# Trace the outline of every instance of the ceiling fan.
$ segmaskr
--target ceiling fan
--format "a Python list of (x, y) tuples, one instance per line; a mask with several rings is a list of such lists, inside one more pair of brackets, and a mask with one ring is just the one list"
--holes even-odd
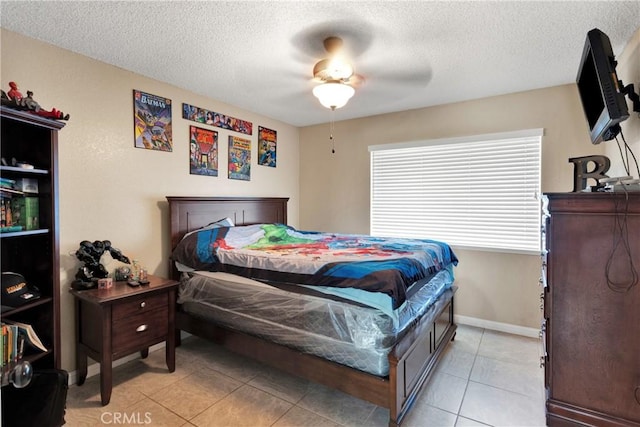
[(352, 65), (346, 56), (343, 40), (339, 37), (334, 36), (330, 36), (323, 41), (323, 45), (330, 57), (321, 60), (315, 64), (313, 71), (313, 77), (321, 81), (339, 80), (349, 84), (351, 78), (355, 76), (354, 69)]
[(353, 66), (349, 60), (344, 50), (344, 44), (342, 38), (335, 36), (331, 36), (324, 39), (323, 44), (325, 49), (330, 57), (321, 60), (314, 65), (313, 74), (315, 80), (322, 83), (313, 89), (313, 93), (319, 100), (322, 105), (333, 110), (340, 108), (345, 105), (355, 92), (354, 87), (363, 83), (365, 79), (361, 76), (356, 74)]

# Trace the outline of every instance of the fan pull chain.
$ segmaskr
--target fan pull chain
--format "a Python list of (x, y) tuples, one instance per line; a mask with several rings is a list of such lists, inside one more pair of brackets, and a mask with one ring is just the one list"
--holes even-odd
[(335, 107), (332, 107), (331, 110), (330, 129), (330, 133), (329, 140), (331, 141), (332, 147), (332, 154), (336, 153), (335, 152), (335, 142), (333, 134), (335, 129), (334, 117), (335, 115)]

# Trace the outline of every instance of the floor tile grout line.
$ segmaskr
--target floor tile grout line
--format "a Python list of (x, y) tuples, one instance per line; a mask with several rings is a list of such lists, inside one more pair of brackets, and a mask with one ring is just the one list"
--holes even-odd
[(297, 406), (294, 404), (289, 408), (279, 417), (272, 423), (271, 422), (270, 426), (274, 426), (276, 424), (282, 419), (292, 410)]
[[(482, 334), (477, 353), (476, 353), (470, 374), (469, 378), (469, 382), (473, 382), (477, 384), (481, 384), (490, 387), (500, 390), (516, 394), (533, 399), (538, 399), (538, 397), (528, 395), (515, 391), (489, 384), (479, 381), (471, 379), (473, 370), (478, 356), (479, 356), (485, 359), (488, 359), (504, 363), (515, 365), (522, 367), (529, 367), (529, 363), (523, 363), (495, 358), (480, 354), (480, 347), (486, 331), (485, 329)], [(466, 395), (466, 389), (465, 392)]]
[[(492, 358), (480, 355), (480, 348), (482, 344), (482, 341), (485, 335), (486, 329), (483, 330), (481, 337), (476, 354), (475, 353), (474, 359), (467, 383), (464, 392), (462, 401), (459, 408), (457, 416), (460, 417), (467, 418), (480, 423), (485, 424), (484, 422), (470, 418), (460, 414), (464, 401), (467, 396), (468, 387), (471, 382), (507, 392), (516, 394), (536, 401), (539, 397), (534, 397), (517, 392), (492, 385), (483, 383), (472, 379), (471, 378), (476, 362), (478, 356), (489, 359), (492, 359)], [(499, 359), (493, 359), (493, 360), (504, 361)]]
[[(472, 383), (478, 384), (498, 390), (500, 390), (508, 393), (512, 393), (533, 400), (540, 400), (539, 397), (536, 397), (518, 392), (493, 385), (480, 382), (479, 381), (469, 380), (469, 382), (474, 382)], [(544, 399), (540, 401), (544, 402)]]
[(482, 329), (482, 331), (478, 345), (475, 352), (473, 361), (469, 375), (466, 380), (465, 388), (462, 399), (458, 408), (457, 413), (456, 412), (457, 417), (461, 416), (460, 413), (461, 409), (462, 409), (467, 392), (470, 380), (476, 361), (483, 337), (484, 337), (485, 329)]

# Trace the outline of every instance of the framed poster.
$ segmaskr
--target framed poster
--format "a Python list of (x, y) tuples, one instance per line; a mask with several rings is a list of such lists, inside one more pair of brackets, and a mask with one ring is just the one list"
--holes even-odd
[(171, 152), (173, 147), (172, 138), (172, 123), (171, 100), (166, 98), (146, 93), (138, 90), (134, 90), (134, 133), (135, 137), (134, 144), (135, 148), (140, 148)]
[(229, 136), (229, 147), (228, 176), (229, 179), (233, 179), (249, 181), (250, 179), (251, 155), (251, 141), (240, 137), (233, 136)]
[(258, 164), (272, 167), (276, 167), (277, 131), (259, 126), (258, 129)]
[(183, 103), (182, 116), (185, 119), (237, 132), (248, 135), (252, 135), (252, 122), (240, 119), (189, 104)]
[(190, 137), (190, 174), (212, 176), (218, 176), (218, 133), (212, 130), (200, 128), (193, 125), (189, 127)]

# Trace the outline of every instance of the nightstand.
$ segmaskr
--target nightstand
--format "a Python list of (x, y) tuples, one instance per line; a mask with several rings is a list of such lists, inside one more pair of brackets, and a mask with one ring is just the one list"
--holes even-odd
[(147, 357), (149, 346), (166, 341), (166, 362), (169, 372), (175, 372), (175, 335), (174, 330), (177, 281), (149, 275), (149, 284), (132, 287), (125, 282), (115, 282), (110, 289), (70, 290), (75, 298), (76, 314), (76, 353), (77, 385), (83, 385), (87, 375), (87, 356), (100, 363), (101, 400), (103, 405), (107, 405), (110, 400), (112, 388), (112, 361), (140, 350), (142, 358)]

